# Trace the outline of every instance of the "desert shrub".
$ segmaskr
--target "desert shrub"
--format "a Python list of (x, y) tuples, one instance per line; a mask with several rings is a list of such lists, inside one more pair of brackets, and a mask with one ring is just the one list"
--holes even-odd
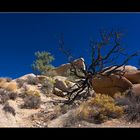
[(39, 91), (27, 90), (26, 90), (22, 93), (26, 96), (23, 97), (29, 96), (32, 95), (30, 96), (35, 96), (40, 97), (40, 92)]
[(6, 90), (11, 91), (16, 91), (18, 87), (16, 83), (17, 82), (9, 82), (7, 86), (5, 88)]
[(125, 110), (126, 115), (126, 119), (127, 121), (136, 122), (140, 122), (140, 103), (131, 103)]
[(22, 86), (22, 90), (21, 88), (20, 93), (18, 93), (18, 97), (23, 98), (29, 95), (35, 95), (40, 96), (40, 91), (35, 88), (34, 89), (34, 85), (32, 89), (32, 86), (25, 84)]
[(0, 88), (1, 88), (5, 89), (8, 85), (9, 83), (5, 81), (1, 81), (3, 82), (0, 82)]
[(12, 78), (8, 77), (1, 77), (0, 80), (0, 82), (8, 82), (12, 81)]
[(32, 85), (37, 85), (38, 83), (38, 78), (37, 77), (29, 76), (28, 75), (27, 79), (16, 79), (17, 84), (20, 89), (25, 83)]
[(13, 79), (9, 77), (5, 77), (5, 78), (7, 82), (11, 82), (12, 80)]
[(63, 114), (67, 113), (68, 111), (72, 109), (73, 108), (69, 105), (65, 105), (61, 106), (61, 108), (60, 112)]
[(11, 83), (9, 82), (13, 79), (7, 78), (0, 78), (0, 88), (5, 88), (3, 89), (7, 88), (7, 86)]
[[(60, 110), (61, 110), (60, 106), (56, 105), (56, 107), (55, 105), (51, 111), (50, 111), (46, 109), (47, 110), (41, 110), (37, 113), (31, 115), (31, 119), (34, 120), (38, 120), (36, 119), (41, 120), (42, 120), (43, 125), (41, 126), (44, 126), (44, 124), (46, 125), (47, 123), (57, 118), (61, 115), (62, 115)], [(46, 127), (48, 126), (45, 126)]]
[(24, 104), (20, 107), (23, 108), (32, 109), (36, 109), (40, 107), (40, 103), (41, 103), (40, 97), (31, 95), (27, 96), (24, 98)]
[(122, 116), (123, 114), (123, 107), (120, 107), (115, 104), (115, 100), (111, 97), (107, 95), (99, 94), (98, 94), (93, 98), (80, 105), (79, 110), (79, 116), (81, 119), (85, 119), (85, 120), (97, 123), (100, 123), (111, 118), (117, 118)]
[(9, 92), (9, 97), (11, 100), (15, 100), (17, 98), (18, 94), (15, 92)]
[(16, 82), (1, 82), (0, 84), (0, 88), (4, 89), (8, 91), (16, 91), (18, 88), (18, 86)]
[(6, 78), (2, 78), (1, 76), (0, 80), (0, 84), (2, 82), (7, 82)]
[(38, 83), (38, 78), (37, 77), (29, 76), (28, 75), (26, 82), (31, 85), (37, 85)]
[(19, 89), (20, 88), (21, 88), (25, 82), (25, 80), (21, 79), (16, 79), (16, 81)]
[(15, 92), (11, 92), (4, 89), (0, 89), (0, 103), (3, 104), (8, 100), (11, 99), (11, 100), (15, 100), (17, 96), (17, 93)]
[(53, 78), (49, 78), (47, 79), (43, 81), (42, 81), (41, 85), (42, 83), (42, 90), (44, 94), (48, 94), (53, 92), (54, 84), (55, 84), (55, 80), (51, 79)]
[(114, 98), (116, 105), (122, 106), (126, 106), (126, 105), (130, 104), (130, 100), (126, 97), (127, 92), (122, 92), (124, 93), (119, 92), (115, 94), (114, 94), (113, 98)]
[(22, 107), (20, 108), (34, 109), (32, 108), (36, 109), (39, 108), (41, 103), (40, 94), (38, 91), (26, 91), (24, 94), (23, 98), (24, 104), (20, 106)]
[(15, 109), (14, 108), (10, 106), (8, 102), (6, 102), (3, 108), (4, 111), (10, 113), (14, 116), (16, 115)]
[(127, 121), (136, 122), (140, 122), (140, 97), (135, 95), (130, 91), (126, 97), (129, 102), (125, 108), (125, 117)]
[(8, 100), (10, 99), (7, 91), (3, 89), (0, 89), (0, 103), (3, 104)]

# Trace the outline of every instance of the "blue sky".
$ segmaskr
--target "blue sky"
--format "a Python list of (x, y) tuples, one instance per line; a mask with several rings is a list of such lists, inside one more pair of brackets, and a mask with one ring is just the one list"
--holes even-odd
[[(32, 72), (31, 65), (35, 58), (33, 54), (37, 51), (48, 51), (52, 53), (55, 57), (55, 61), (53, 63), (54, 66), (58, 66), (62, 64), (67, 62), (67, 58), (59, 51), (58, 46), (58, 40), (61, 33), (65, 34), (64, 35), (64, 39), (66, 47), (71, 49), (72, 52), (76, 59), (77, 58), (83, 56), (88, 63), (90, 58), (89, 42), (90, 38), (97, 39), (99, 34), (97, 33), (101, 29), (118, 29), (124, 32), (125, 35), (123, 39), (123, 42), (127, 48), (128, 53), (134, 52), (140, 49), (140, 13), (0, 13), (0, 77), (10, 77), (15, 78), (23, 75)], [(138, 58), (134, 58), (129, 64), (137, 66)]]

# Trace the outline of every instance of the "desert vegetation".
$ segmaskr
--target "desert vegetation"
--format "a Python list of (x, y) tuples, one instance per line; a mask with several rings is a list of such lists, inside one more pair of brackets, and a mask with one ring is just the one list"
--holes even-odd
[[(139, 52), (135, 52), (131, 54), (127, 54), (121, 44), (122, 40), (122, 33), (118, 31), (113, 30), (109, 31), (103, 31), (99, 32), (100, 37), (95, 41), (90, 39), (89, 48), (91, 53), (90, 57), (90, 63), (88, 66), (83, 58), (74, 59), (72, 55), (65, 47), (63, 37), (60, 38), (59, 43), (59, 48), (62, 53), (66, 55), (69, 62), (58, 67), (55, 67), (51, 64), (55, 57), (50, 53), (46, 51), (38, 52), (35, 53), (36, 58), (32, 65), (33, 73), (25, 75), (16, 79), (6, 78), (0, 77), (0, 109), (3, 120), (7, 118), (15, 123), (13, 125), (18, 127), (27, 125), (27, 127), (83, 127), (108, 126), (104, 124), (108, 122), (118, 121), (118, 127), (124, 122), (124, 126), (130, 126), (129, 123), (133, 124), (136, 123), (139, 127), (140, 117), (140, 80), (139, 82), (140, 75), (140, 71), (135, 67), (128, 65), (128, 62), (134, 57), (139, 55)], [(7, 122), (6, 126), (11, 126), (9, 122), (5, 120), (0, 123)], [(117, 62), (117, 58), (121, 58), (121, 62)]]

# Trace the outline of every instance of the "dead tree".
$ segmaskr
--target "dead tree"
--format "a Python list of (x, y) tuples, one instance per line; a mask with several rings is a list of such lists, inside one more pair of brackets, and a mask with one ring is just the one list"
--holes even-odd
[[(120, 77), (120, 78), (124, 75), (125, 71), (125, 66), (129, 60), (133, 57), (138, 55), (140, 53), (138, 52), (134, 53), (130, 55), (129, 56), (126, 52), (125, 54), (125, 50), (121, 45), (121, 32), (115, 31), (111, 30), (113, 31), (106, 32), (101, 31), (100, 34), (101, 37), (99, 41), (95, 42), (92, 40), (90, 40), (89, 46), (91, 49), (91, 62), (89, 66), (86, 65), (84, 61), (84, 63), (86, 67), (86, 69), (79, 69), (74, 65), (71, 53), (69, 52), (71, 51), (66, 50), (64, 43), (63, 37), (60, 38), (59, 43), (59, 49), (67, 56), (68, 60), (71, 65), (71, 73), (73, 73), (78, 79), (73, 87), (72, 87), (67, 91), (68, 95), (68, 99), (67, 103), (69, 104), (73, 102), (79, 95), (84, 94), (86, 98), (89, 95), (90, 91), (92, 88), (92, 79), (96, 77), (101, 77), (99, 76), (104, 75), (108, 76), (113, 74), (121, 76)], [(121, 64), (116, 64), (116, 61), (120, 56), (121, 55), (125, 57)], [(82, 75), (79, 75), (79, 71), (83, 73)], [(123, 67), (123, 69), (120, 69), (118, 68)], [(105, 49), (107, 49), (105, 54)], [(76, 85), (76, 88), (72, 88), (75, 87)]]

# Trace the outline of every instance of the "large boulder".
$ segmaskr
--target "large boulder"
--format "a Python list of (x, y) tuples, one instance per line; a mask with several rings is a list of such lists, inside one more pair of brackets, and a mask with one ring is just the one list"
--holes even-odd
[[(66, 63), (68, 64), (64, 64), (54, 69), (54, 71), (58, 74), (56, 75), (63, 76), (68, 76), (68, 74), (70, 70), (71, 66), (72, 67), (70, 63)], [(78, 58), (80, 59), (77, 59), (72, 62), (74, 66), (78, 68), (79, 69), (85, 69), (84, 59), (82, 58)]]
[(140, 71), (136, 71), (138, 72), (129, 73), (125, 73), (124, 76), (126, 78), (134, 84), (136, 84), (140, 83)]
[(124, 77), (121, 77), (117, 75), (113, 75), (107, 76), (101, 75), (103, 76), (93, 78), (92, 80), (92, 84), (93, 88), (96, 93), (107, 94), (111, 96), (112, 96), (117, 92), (123, 92), (128, 89), (132, 87), (132, 83)]
[[(124, 66), (126, 67), (122, 66), (117, 69), (118, 70), (122, 70), (123, 71), (124, 69), (125, 74), (123, 76), (129, 80), (132, 84), (135, 84), (140, 83), (140, 69), (139, 71), (136, 67), (129, 65)], [(115, 68), (115, 66), (113, 67), (105, 72), (105, 73), (108, 72), (114, 68)]]
[(131, 90), (134, 95), (139, 96), (140, 96), (140, 84), (135, 84), (133, 85)]
[(137, 71), (139, 70), (134, 66), (129, 65), (125, 66), (125, 69), (126, 73), (138, 72)]
[[(129, 65), (124, 66), (126, 67), (122, 66), (116, 69), (117, 70), (121, 70), (126, 72), (124, 73), (133, 73), (138, 72), (138, 69), (136, 67)], [(113, 67), (106, 71), (106, 72), (110, 72), (109, 71), (114, 69), (116, 66), (113, 66)]]
[(54, 86), (59, 89), (63, 91), (67, 91), (68, 87), (65, 82), (65, 81), (57, 79), (56, 78)]

